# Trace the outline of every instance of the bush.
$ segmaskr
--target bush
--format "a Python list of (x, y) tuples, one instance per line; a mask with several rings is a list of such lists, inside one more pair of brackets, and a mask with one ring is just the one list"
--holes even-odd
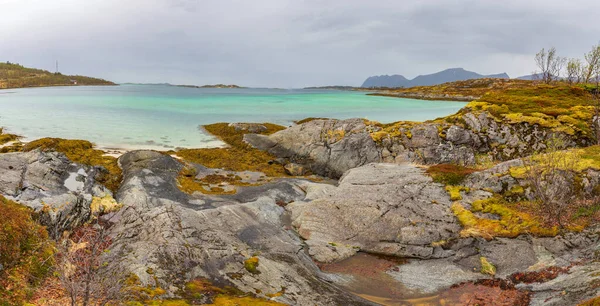
[(51, 269), (54, 249), (53, 243), (49, 240), (47, 230), (34, 220), (30, 209), (0, 196), (0, 305), (15, 305), (22, 304), (32, 293), (33, 287), (38, 286)]

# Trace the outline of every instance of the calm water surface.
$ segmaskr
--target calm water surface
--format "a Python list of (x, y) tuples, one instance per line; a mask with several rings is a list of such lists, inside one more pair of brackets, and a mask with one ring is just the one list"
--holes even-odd
[(213, 147), (223, 145), (220, 141), (202, 132), (198, 127), (205, 124), (220, 122), (270, 122), (286, 125), (307, 117), (322, 117), (342, 119), (358, 117), (385, 123), (403, 120), (421, 121), (453, 114), (466, 104), (457, 102), (431, 101), (371, 96), (358, 92), (314, 90), (244, 89), (209, 89), (187, 88), (163, 85), (123, 85), (104, 87), (58, 87), (0, 90), (0, 127), (4, 127), (6, 131), (24, 136), (26, 141), (44, 137), (56, 137), (89, 140), (104, 148), (143, 148), (164, 150), (180, 147)]

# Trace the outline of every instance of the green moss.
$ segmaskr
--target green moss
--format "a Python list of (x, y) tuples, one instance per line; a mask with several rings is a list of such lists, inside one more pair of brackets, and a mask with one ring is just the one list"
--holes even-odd
[(483, 274), (487, 274), (493, 276), (496, 274), (496, 267), (491, 263), (484, 257), (480, 257), (481, 268), (480, 272)]
[(258, 271), (259, 262), (259, 258), (255, 256), (249, 258), (244, 261), (244, 266), (247, 271), (253, 274), (260, 274), (260, 271)]
[(105, 152), (100, 150), (94, 149), (94, 146), (91, 142), (83, 140), (73, 140), (57, 138), (43, 138), (28, 143), (23, 147), (23, 151), (31, 151), (37, 149), (44, 151), (56, 151), (64, 154), (70, 160), (74, 162), (90, 166), (102, 166), (108, 171), (102, 174), (97, 180), (115, 193), (118, 189), (122, 178), (122, 172), (117, 163), (117, 159), (110, 156), (104, 156)]

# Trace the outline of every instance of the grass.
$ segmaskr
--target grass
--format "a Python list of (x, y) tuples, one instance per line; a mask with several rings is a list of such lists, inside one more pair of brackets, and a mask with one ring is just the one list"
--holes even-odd
[(481, 268), (480, 272), (483, 274), (487, 274), (493, 276), (496, 274), (496, 268), (492, 263), (488, 261), (486, 257), (480, 257)]
[[(216, 136), (230, 146), (226, 148), (190, 149), (183, 149), (176, 152), (176, 155), (189, 162), (200, 164), (209, 168), (215, 168), (233, 171), (255, 171), (264, 173), (268, 176), (273, 177), (277, 177), (286, 176), (283, 166), (272, 162), (275, 157), (266, 152), (254, 148), (243, 142), (243, 135), (248, 132), (242, 131), (237, 131), (226, 123), (218, 123), (204, 126), (204, 128), (210, 133)], [(259, 133), (265, 135), (269, 135), (278, 131), (285, 129), (285, 127), (273, 124), (265, 123), (266, 131)]]
[(110, 156), (104, 156), (104, 151), (95, 149), (91, 142), (83, 140), (73, 140), (57, 138), (43, 138), (28, 143), (23, 147), (23, 151), (27, 152), (37, 149), (44, 151), (56, 151), (65, 154), (66, 157), (73, 162), (91, 166), (99, 166), (104, 167), (107, 171), (100, 176), (97, 180), (112, 191), (116, 192), (120, 184), (122, 177), (122, 172), (117, 163), (117, 159)]

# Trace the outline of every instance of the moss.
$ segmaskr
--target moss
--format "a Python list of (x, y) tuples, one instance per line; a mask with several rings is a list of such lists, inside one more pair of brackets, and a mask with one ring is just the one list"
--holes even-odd
[[(532, 163), (541, 167), (548, 166), (549, 154), (559, 154), (562, 156), (559, 165), (552, 165), (558, 167), (558, 169), (571, 171), (580, 172), (590, 169), (600, 170), (600, 145), (595, 145), (584, 148), (577, 148), (561, 151), (542, 154), (537, 154), (529, 157)], [(526, 166), (520, 166), (516, 167), (510, 167), (509, 174), (515, 178), (525, 178), (528, 170)]]
[(207, 180), (200, 180), (196, 179), (197, 172), (195, 168), (189, 165), (185, 165), (179, 173), (177, 180), (179, 189), (184, 192), (189, 194), (193, 194), (196, 192), (200, 192), (204, 194), (236, 194), (236, 188), (228, 191), (220, 187), (210, 186), (216, 182), (222, 183), (225, 182), (232, 182), (238, 185), (248, 185), (239, 182), (242, 178), (217, 175), (216, 176), (221, 177), (223, 181), (218, 180), (217, 177), (209, 175)]
[[(243, 142), (243, 136), (247, 131), (237, 131), (226, 123), (215, 124), (204, 126), (207, 131), (219, 138), (230, 146), (226, 148), (190, 149), (183, 149), (176, 152), (176, 155), (187, 161), (203, 165), (209, 168), (216, 168), (234, 171), (256, 171), (264, 173), (268, 176), (273, 177), (287, 176), (285, 171), (282, 165), (271, 162), (276, 158), (268, 153), (254, 148)], [(264, 135), (268, 135), (283, 129), (284, 127), (272, 124), (264, 123), (268, 130), (261, 132)]]
[(321, 137), (326, 141), (330, 143), (334, 143), (339, 141), (343, 139), (344, 138), (346, 134), (345, 130), (339, 129), (335, 129), (337, 130), (329, 130)]
[(116, 201), (111, 195), (107, 195), (103, 197), (93, 197), (92, 202), (90, 206), (92, 213), (99, 213), (101, 214), (118, 211), (123, 205), (116, 202)]
[(476, 171), (477, 170), (462, 166), (451, 164), (441, 164), (430, 166), (425, 172), (430, 175), (434, 181), (434, 182), (439, 183), (446, 185), (457, 185), (461, 184), (466, 176)]
[[(495, 237), (506, 237), (513, 238), (522, 234), (531, 234), (537, 236), (554, 236), (558, 234), (558, 228), (554, 226), (550, 227), (544, 225), (540, 219), (525, 212), (518, 210), (516, 205), (506, 202), (501, 196), (496, 196), (488, 199), (474, 201), (471, 210), (465, 209), (461, 204), (457, 202), (452, 205), (451, 209), (456, 216), (463, 228), (460, 236), (467, 237), (482, 237), (487, 239), (491, 239)], [(477, 217), (473, 212), (480, 212), (498, 215), (500, 219), (496, 220)]]
[(249, 258), (244, 261), (244, 266), (247, 271), (253, 274), (260, 274), (260, 271), (258, 271), (259, 262), (259, 258), (255, 256)]
[(600, 306), (600, 296), (593, 298), (583, 302), (583, 303), (578, 304), (577, 306)]
[(451, 201), (457, 201), (462, 200), (462, 198), (461, 191), (470, 192), (470, 189), (466, 187), (460, 186), (446, 186), (445, 188), (448, 193), (449, 193)]
[(64, 154), (70, 160), (74, 162), (90, 166), (100, 166), (105, 168), (107, 172), (100, 175), (97, 180), (115, 193), (118, 189), (122, 178), (122, 172), (117, 162), (116, 158), (109, 156), (105, 156), (103, 151), (95, 149), (91, 142), (83, 140), (73, 140), (57, 138), (42, 138), (28, 143), (23, 147), (23, 151), (31, 151), (37, 149), (44, 151), (56, 151)]
[(19, 136), (11, 134), (3, 134), (3, 130), (4, 129), (0, 128), (0, 145), (3, 145), (9, 142), (15, 141), (19, 139)]
[(483, 274), (487, 274), (493, 276), (496, 274), (496, 268), (493, 264), (488, 261), (486, 257), (480, 257), (481, 268), (480, 272)]

